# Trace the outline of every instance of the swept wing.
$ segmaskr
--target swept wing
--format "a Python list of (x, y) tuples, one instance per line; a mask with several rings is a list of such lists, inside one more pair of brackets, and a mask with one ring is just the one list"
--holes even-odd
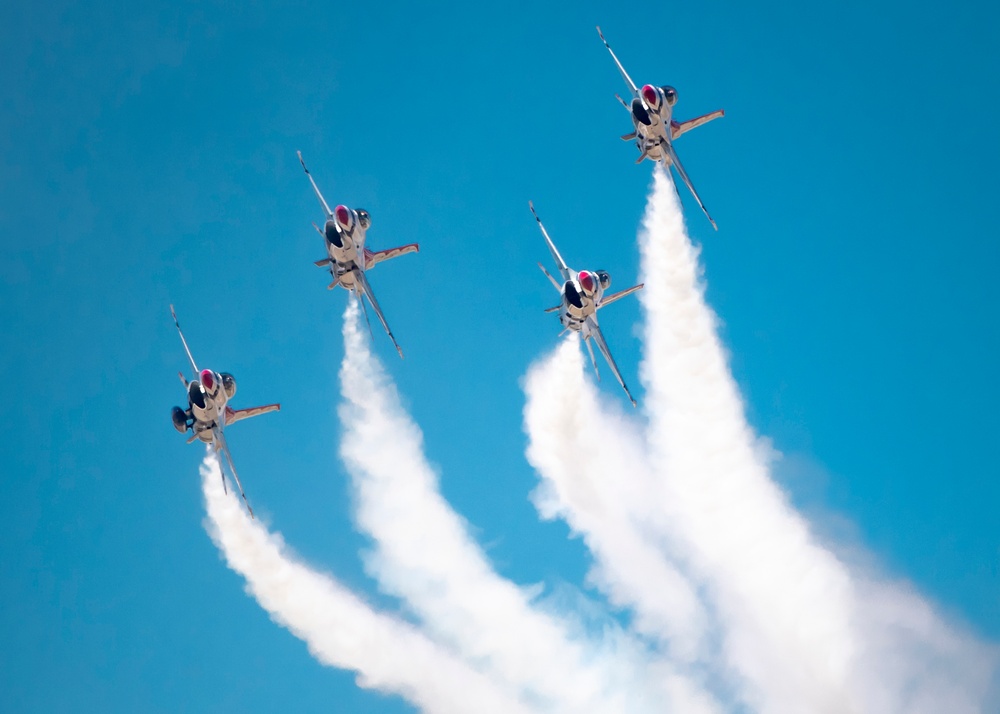
[(685, 183), (715, 230), (718, 230), (715, 222), (709, 213), (699, 196), (681, 163), (672, 145), (666, 141), (662, 141), (661, 147), (665, 154), (669, 156), (671, 161), (682, 179)]
[(227, 406), (225, 410), (225, 423), (228, 425), (242, 420), (248, 418), (271, 412), (280, 411), (280, 404), (271, 404), (261, 406), (246, 408), (235, 410)]
[(419, 252), (419, 245), (415, 243), (402, 246), (376, 251), (371, 251), (365, 248), (365, 266), (366, 270), (381, 262), (389, 260), (402, 255)]
[[(603, 35), (599, 26), (597, 28), (600, 38), (609, 51), (620, 72), (630, 89), (633, 98), (638, 97), (638, 91), (636, 86), (620, 62)], [(627, 107), (624, 102), (621, 103)]]
[(316, 194), (325, 211), (328, 218), (332, 217), (333, 213), (322, 195), (317, 185), (306, 166), (302, 157), (301, 151), (297, 151), (297, 155), (304, 170), (307, 175)]
[(721, 109), (683, 122), (671, 121), (671, 139), (675, 139), (687, 132), (717, 118), (724, 116), (724, 110)]
[(356, 267), (352, 270), (356, 284), (360, 286), (363, 294), (360, 299), (367, 297), (371, 303), (379, 320), (396, 348), (401, 358), (403, 358), (403, 354), (401, 349), (390, 329), (372, 290), (363, 270)]
[[(224, 455), (229, 465), (230, 470), (251, 517), (253, 519), (254, 515), (251, 507), (246, 497), (234, 465), (229, 448), (225, 440), (222, 429), (218, 425), (212, 426), (213, 442), (217, 453), (221, 451)], [(225, 476), (223, 473), (223, 484), (225, 489)]]
[[(563, 259), (546, 230), (535, 210), (531, 201), (529, 201), (529, 207), (536, 220), (547, 243), (551, 253), (559, 268), (562, 278), (564, 282), (571, 279), (571, 271)], [(549, 276), (560, 291), (561, 287)], [(548, 274), (543, 267), (542, 269)]]
[(588, 339), (594, 339), (599, 349), (602, 353), (620, 384), (623, 388), (635, 408), (637, 403), (624, 381), (601, 331), (595, 319), (591, 316), (586, 320), (589, 324)]
[(639, 284), (604, 297), (601, 302), (601, 303), (596, 306), (599, 309), (608, 305), (643, 288), (645, 284)]
[[(173, 306), (171, 303), (170, 308), (171, 314), (174, 320), (185, 350), (195, 374), (196, 379), (199, 373), (198, 369), (180, 326)], [(182, 382), (184, 382), (183, 377), (182, 378)]]

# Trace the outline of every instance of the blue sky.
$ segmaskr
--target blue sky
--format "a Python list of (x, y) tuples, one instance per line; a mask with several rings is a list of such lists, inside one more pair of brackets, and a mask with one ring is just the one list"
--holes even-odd
[[(196, 467), (203, 453), (172, 431), (168, 411), (184, 397), (175, 374), (186, 363), (166, 306), (174, 302), (198, 361), (237, 376), (239, 405), (280, 400), (283, 412), (239, 425), (229, 437), (250, 501), (301, 555), (389, 608), (361, 569), (347, 481), (338, 460), (337, 381), (344, 300), (310, 262), (324, 255), (310, 222), (322, 217), (294, 153), (301, 149), (328, 200), (369, 209), (373, 248), (418, 241), (422, 252), (379, 267), (370, 278), (407, 359), (377, 332), (375, 342), (440, 471), (442, 493), (470, 523), (500, 573), (520, 583), (581, 583), (589, 555), (561, 522), (540, 522), (528, 496), (538, 480), (524, 458), (522, 377), (533, 360), (556, 344), (552, 289), (534, 264), (549, 257), (525, 204), (533, 202), (570, 265), (607, 269), (621, 288), (639, 272), (635, 237), (650, 182), (649, 165), (633, 167), (635, 148), (618, 140), (630, 121), (612, 95), (625, 89), (593, 28), (598, 23), (635, 80), (677, 86), (682, 119), (722, 107), (728, 115), (678, 141), (678, 152), (721, 230), (715, 234), (688, 196), (682, 196), (693, 239), (700, 241), (708, 289), (753, 426), (786, 456), (777, 476), (818, 527), (862, 544), (882, 563), (987, 640), (1000, 640), (1000, 535), (997, 451), (998, 253), (993, 209), (1000, 139), (995, 131), (998, 19), (993, 6), (890, 3), (808, 7), (793, 3), (645, 7), (638, 25), (631, 7), (598, 4), (423, 8), (302, 3), (289, 7), (164, 4), (123, 11), (103, 4), (0, 8), (0, 175), (2, 374), (9, 388), (2, 447), (0, 709), (19, 711), (272, 711), (292, 701), (297, 711), (410, 711), (401, 701), (355, 688), (352, 675), (322, 667), (247, 596), (206, 535)], [(602, 322), (618, 362), (640, 401), (638, 303), (622, 301)], [(625, 399), (607, 379), (605, 399)]]

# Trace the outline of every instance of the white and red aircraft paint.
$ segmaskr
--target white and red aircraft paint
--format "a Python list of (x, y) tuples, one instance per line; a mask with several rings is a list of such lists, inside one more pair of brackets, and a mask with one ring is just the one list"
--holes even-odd
[[(195, 376), (190, 382), (179, 371), (178, 375), (187, 392), (188, 406), (186, 410), (176, 406), (172, 408), (172, 423), (180, 433), (193, 432), (187, 443), (199, 440), (214, 447), (216, 454), (223, 453), (242, 497), (252, 518), (253, 512), (245, 495), (234, 465), (224, 434), (225, 427), (241, 420), (266, 413), (280, 410), (280, 403), (235, 410), (228, 406), (228, 401), (236, 394), (236, 382), (231, 374), (224, 372), (220, 373), (209, 369), (198, 369), (179, 324), (172, 304), (170, 310)], [(226, 488), (225, 475), (220, 461), (224, 489)]]
[(605, 271), (571, 270), (564, 261), (534, 209), (533, 205), (529, 200), (529, 207), (537, 222), (559, 269), (563, 283), (558, 283), (539, 262), (539, 266), (560, 293), (561, 304), (545, 310), (545, 312), (559, 312), (560, 321), (565, 331), (572, 330), (581, 334), (590, 356), (596, 375), (600, 377), (590, 340), (594, 340), (632, 404), (636, 407), (636, 401), (629, 391), (613, 358), (598, 324), (597, 311), (602, 308), (622, 298), (643, 288), (643, 283), (609, 295), (604, 294), (611, 283), (610, 275)]
[(339, 285), (358, 295), (367, 322), (368, 318), (364, 297), (370, 301), (380, 322), (402, 358), (403, 353), (387, 323), (366, 276), (366, 271), (378, 263), (406, 254), (420, 251), (417, 243), (373, 252), (365, 246), (366, 232), (371, 224), (370, 214), (363, 209), (351, 209), (344, 205), (338, 205), (331, 210), (305, 164), (301, 152), (297, 152), (301, 164), (326, 214), (325, 226), (322, 230), (314, 223), (314, 227), (325, 239), (328, 257), (314, 262), (317, 266), (328, 267), (333, 279), (327, 289), (332, 289)]
[(672, 142), (686, 132), (724, 115), (724, 110), (717, 110), (690, 120), (679, 122), (672, 118), (672, 110), (678, 99), (677, 90), (670, 86), (643, 85), (640, 90), (632, 80), (602, 34), (601, 29), (597, 27), (598, 33), (611, 55), (632, 94), (631, 104), (627, 104), (620, 96), (616, 96), (625, 108), (630, 111), (635, 131), (620, 137), (624, 141), (634, 140), (641, 153), (636, 164), (648, 158), (654, 161), (661, 161), (669, 174), (669, 166), (673, 165), (716, 231), (718, 227), (700, 198), (674, 150)]

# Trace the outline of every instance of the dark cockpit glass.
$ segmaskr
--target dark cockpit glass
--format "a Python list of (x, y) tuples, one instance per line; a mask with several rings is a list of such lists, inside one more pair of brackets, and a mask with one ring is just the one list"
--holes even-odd
[(228, 373), (220, 373), (223, 389), (228, 399), (233, 397), (236, 392), (236, 383), (234, 377)]

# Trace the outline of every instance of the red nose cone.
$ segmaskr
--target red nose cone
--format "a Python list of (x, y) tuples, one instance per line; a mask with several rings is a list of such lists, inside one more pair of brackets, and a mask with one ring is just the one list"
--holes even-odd
[(655, 87), (647, 84), (643, 86), (642, 91), (643, 98), (649, 106), (653, 107), (657, 106), (659, 99), (658, 93)]
[(590, 293), (594, 292), (595, 286), (595, 281), (593, 275), (586, 271), (581, 271), (578, 276), (580, 284), (586, 292)]
[(336, 217), (341, 226), (346, 227), (349, 225), (350, 215), (349, 209), (343, 205), (338, 205), (335, 210)]
[(204, 388), (209, 392), (214, 391), (214, 376), (211, 371), (206, 369), (201, 371), (200, 376), (200, 381)]

